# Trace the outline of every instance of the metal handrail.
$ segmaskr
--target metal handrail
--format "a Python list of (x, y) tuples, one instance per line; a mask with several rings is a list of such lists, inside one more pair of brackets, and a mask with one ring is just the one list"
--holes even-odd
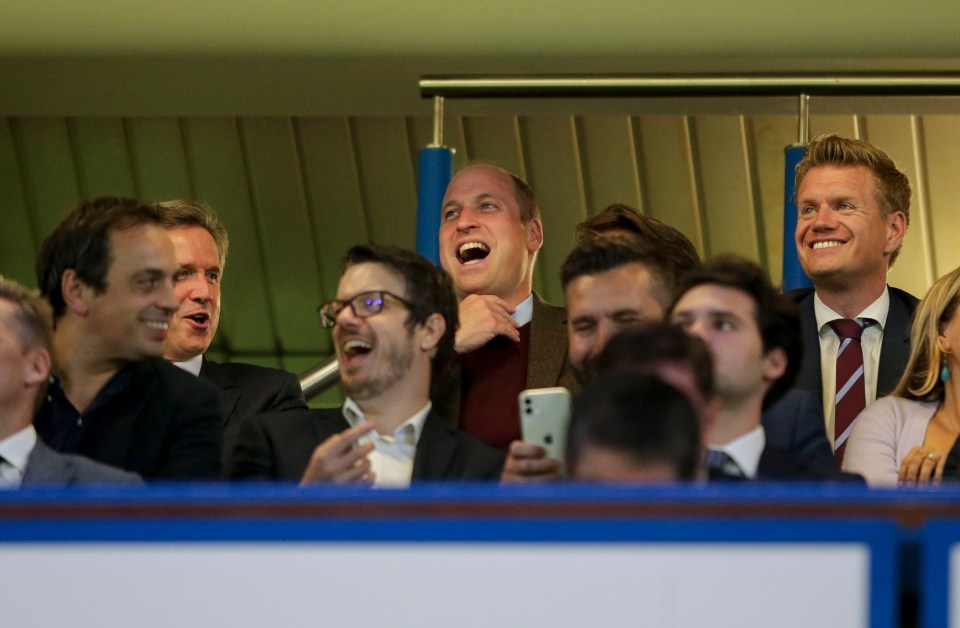
[(913, 96), (960, 95), (960, 72), (913, 72), (873, 73), (836, 72), (832, 73), (674, 74), (598, 75), (425, 75), (418, 81), (422, 98), (444, 97), (449, 98), (558, 97), (764, 96), (780, 96), (804, 94), (815, 96), (835, 96), (896, 95)]
[(308, 401), (340, 382), (339, 365), (337, 357), (333, 356), (318, 364), (300, 375), (300, 384), (304, 394), (304, 398)]

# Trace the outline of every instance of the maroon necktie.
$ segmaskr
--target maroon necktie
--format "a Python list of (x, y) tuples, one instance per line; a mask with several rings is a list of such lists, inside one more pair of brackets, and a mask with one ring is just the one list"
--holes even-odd
[(865, 406), (864, 364), (861, 337), (864, 328), (874, 323), (872, 319), (838, 319), (828, 323), (841, 340), (837, 356), (836, 369), (836, 382), (834, 447), (837, 464), (841, 465), (847, 440), (852, 430), (854, 421)]

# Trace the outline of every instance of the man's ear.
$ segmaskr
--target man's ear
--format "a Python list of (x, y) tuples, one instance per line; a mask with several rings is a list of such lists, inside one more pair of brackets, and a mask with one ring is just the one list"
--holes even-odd
[(27, 372), (24, 374), (26, 383), (30, 385), (35, 385), (40, 384), (49, 378), (52, 366), (50, 353), (45, 349), (33, 349), (26, 354), (27, 359)]
[(782, 377), (787, 368), (788, 360), (784, 349), (780, 347), (776, 347), (763, 356), (763, 374), (766, 381), (773, 382)]
[(543, 243), (543, 237), (542, 224), (539, 219), (531, 219), (525, 228), (527, 232), (527, 247), (529, 252), (532, 253), (537, 252), (541, 247)]
[(419, 327), (420, 349), (426, 352), (433, 353), (438, 345), (446, 330), (446, 322), (443, 316), (436, 312), (429, 315), (425, 321)]
[(906, 222), (906, 217), (902, 211), (892, 212), (886, 219), (888, 229), (886, 243), (884, 249), (884, 253), (892, 254), (901, 244), (904, 238), (907, 227)]
[(61, 278), (61, 291), (68, 310), (79, 316), (86, 316), (89, 310), (89, 300), (93, 294), (93, 290), (79, 277), (74, 269), (66, 269)]

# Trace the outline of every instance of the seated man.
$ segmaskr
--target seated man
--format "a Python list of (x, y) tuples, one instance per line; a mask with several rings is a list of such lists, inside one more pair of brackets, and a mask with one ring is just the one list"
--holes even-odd
[(761, 268), (752, 262), (733, 256), (721, 256), (683, 278), (677, 299), (670, 309), (670, 319), (690, 333), (703, 339), (710, 349), (714, 362), (714, 373), (719, 407), (707, 441), (711, 477), (751, 479), (845, 479), (836, 468), (805, 461), (795, 454), (778, 449), (768, 441), (761, 420), (762, 411), (779, 398), (790, 388), (798, 370), (802, 346), (799, 330), (799, 315), (794, 306), (778, 294)]
[(441, 412), (464, 431), (505, 452), (520, 436), (518, 393), (527, 388), (562, 386), (575, 390), (576, 384), (566, 365), (565, 308), (550, 305), (532, 291), (534, 266), (544, 238), (537, 198), (527, 183), (504, 169), (479, 162), (465, 167), (452, 178), (442, 202), (439, 246), (441, 265), (451, 276), (458, 296), (460, 325), (455, 343), (459, 360), (440, 383), (434, 397)]
[(403, 249), (370, 245), (353, 247), (346, 255), (336, 300), (323, 304), (319, 310), (323, 326), (332, 328), (342, 385), (347, 397), (342, 408), (319, 410), (295, 410), (257, 417), (241, 425), (231, 471), (233, 478), (297, 480), (304, 484), (318, 482), (355, 483), (402, 487), (419, 480), (487, 480), (499, 477), (504, 455), (449, 425), (433, 411), (429, 396), (432, 377), (450, 366), (457, 324), (457, 302), (449, 276), (421, 256)]
[(34, 484), (65, 486), (84, 483), (142, 483), (139, 476), (73, 455), (56, 453), (39, 440), (32, 424), (34, 414), (46, 391), (51, 367), (52, 337), (50, 307), (36, 295), (19, 284), (0, 276), (0, 488), (10, 488)]
[(80, 454), (139, 474), (146, 479), (217, 479), (220, 474), (220, 412), (216, 389), (161, 359), (171, 314), (177, 309), (172, 290), (176, 263), (171, 240), (162, 227), (158, 210), (130, 198), (102, 197), (76, 205), (44, 241), (37, 262), (38, 285), (54, 309), (55, 377), (34, 422), (39, 436), (56, 451)]
[(571, 477), (577, 480), (606, 482), (661, 483), (695, 479), (701, 475), (703, 456), (700, 418), (694, 405), (683, 393), (657, 377), (635, 373), (611, 373), (597, 376), (573, 402), (568, 440), (567, 463)]
[(221, 280), (224, 272), (229, 244), (227, 231), (212, 210), (203, 203), (180, 200), (174, 200), (157, 204), (163, 216), (163, 225), (173, 243), (178, 267), (174, 283), (174, 294), (179, 308), (172, 317), (164, 347), (164, 357), (183, 369), (208, 381), (219, 389), (223, 424), (223, 463), (226, 470), (241, 421), (258, 414), (306, 407), (298, 379), (294, 374), (282, 370), (234, 362), (220, 364), (204, 356), (218, 329), (220, 313)]

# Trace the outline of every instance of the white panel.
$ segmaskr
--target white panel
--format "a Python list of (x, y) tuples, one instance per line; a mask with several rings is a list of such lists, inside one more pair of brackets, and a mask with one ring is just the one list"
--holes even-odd
[[(530, 626), (710, 626), (714, 628), (808, 628), (812, 626), (868, 626), (870, 559), (868, 547), (855, 544), (471, 544), (197, 544), (8, 545), (0, 548), (0, 590), (4, 590), (4, 624), (20, 628), (38, 626), (167, 628), (171, 626), (229, 626), (236, 628), (275, 626), (362, 626), (407, 625), (447, 627)], [(50, 604), (50, 583), (57, 583), (56, 604)]]

